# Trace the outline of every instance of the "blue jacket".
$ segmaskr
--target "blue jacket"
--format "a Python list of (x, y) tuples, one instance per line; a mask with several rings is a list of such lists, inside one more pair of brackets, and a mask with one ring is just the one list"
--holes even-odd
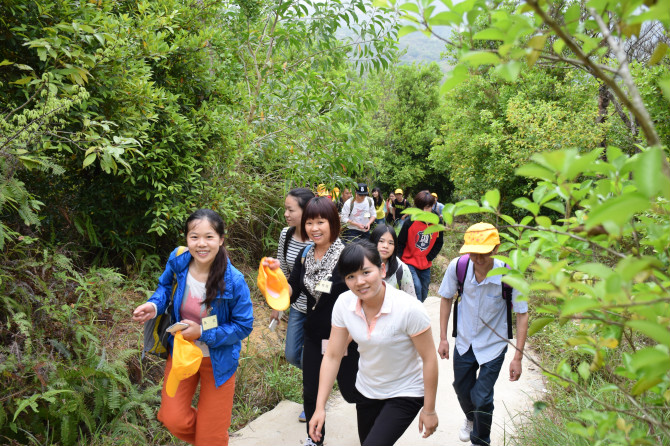
[[(217, 315), (218, 327), (203, 331), (199, 340), (207, 344), (209, 348), (215, 381), (217, 387), (226, 382), (235, 372), (238, 366), (241, 347), (241, 341), (251, 333), (253, 326), (253, 314), (249, 288), (245, 281), (243, 276), (228, 260), (227, 267), (224, 277), (225, 289), (224, 294), (218, 294), (212, 304), (211, 315)], [(170, 254), (165, 270), (159, 278), (158, 288), (148, 301), (156, 305), (158, 314), (163, 314), (168, 306), (173, 284), (173, 275), (176, 274), (177, 282), (177, 288), (174, 297), (173, 316), (175, 321), (181, 320), (180, 314), (188, 270), (188, 266), (192, 257), (188, 251), (176, 257), (177, 248)], [(173, 344), (173, 336), (169, 337), (169, 351), (172, 352)]]

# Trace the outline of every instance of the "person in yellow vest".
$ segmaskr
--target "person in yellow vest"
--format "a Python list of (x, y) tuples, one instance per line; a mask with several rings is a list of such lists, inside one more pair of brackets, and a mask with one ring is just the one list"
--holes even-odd
[(376, 215), (375, 222), (375, 226), (379, 225), (384, 223), (386, 214), (386, 203), (382, 195), (382, 193), (379, 187), (372, 188), (372, 196), (374, 204)]

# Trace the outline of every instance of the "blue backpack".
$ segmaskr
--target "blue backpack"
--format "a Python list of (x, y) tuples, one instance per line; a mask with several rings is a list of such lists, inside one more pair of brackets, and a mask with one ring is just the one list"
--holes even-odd
[[(470, 254), (466, 254), (458, 258), (456, 266), (456, 272), (458, 284), (458, 297), (454, 303), (453, 314), (453, 322), (452, 337), (457, 337), (458, 304), (458, 299), (462, 297), (463, 293), (464, 283), (470, 263)], [(502, 298), (506, 301), (507, 319), (507, 335), (508, 339), (513, 339), (512, 326), (511, 308), (512, 306), (512, 287), (506, 283), (502, 283)], [(505, 266), (509, 269), (508, 265)]]

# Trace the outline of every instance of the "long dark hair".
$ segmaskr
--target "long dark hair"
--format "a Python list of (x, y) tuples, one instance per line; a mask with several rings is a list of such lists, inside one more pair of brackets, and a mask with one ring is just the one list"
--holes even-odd
[(379, 187), (376, 187), (372, 189), (372, 193), (374, 193), (376, 191), (378, 192), (378, 196), (376, 197), (373, 196), (374, 204), (375, 208), (379, 207), (384, 201), (382, 195), (382, 193)]
[(343, 278), (350, 274), (362, 269), (366, 258), (373, 264), (379, 268), (381, 268), (382, 261), (379, 253), (375, 245), (365, 239), (356, 243), (351, 243), (346, 246), (340, 255), (337, 265), (338, 271)]
[[(304, 213), (307, 203), (315, 196), (313, 192), (308, 188), (301, 187), (299, 188), (295, 188), (290, 190), (287, 195), (295, 198), (303, 212)], [(288, 229), (285, 242), (285, 247), (288, 247), (288, 244), (296, 230), (297, 225)], [(301, 231), (300, 237), (303, 242), (309, 238)]]
[(375, 227), (371, 234), (370, 238), (370, 242), (374, 245), (376, 249), (380, 239), (386, 233), (390, 233), (392, 236), (394, 244), (394, 248), (391, 255), (387, 261), (386, 270), (386, 276), (389, 277), (394, 274), (398, 267), (397, 255), (396, 255), (398, 247), (398, 241), (396, 233), (393, 227), (386, 224), (380, 224)]
[[(223, 294), (225, 287), (224, 277), (227, 269), (228, 258), (225, 243), (220, 246), (216, 256), (211, 266), (206, 283), (206, 296), (204, 303), (207, 307), (211, 307), (212, 302), (219, 293)], [(223, 238), (225, 233), (225, 227), (224, 222), (218, 213), (210, 209), (199, 209), (190, 215), (186, 220), (184, 232), (187, 236), (192, 222), (198, 220), (207, 220), (219, 236)]]

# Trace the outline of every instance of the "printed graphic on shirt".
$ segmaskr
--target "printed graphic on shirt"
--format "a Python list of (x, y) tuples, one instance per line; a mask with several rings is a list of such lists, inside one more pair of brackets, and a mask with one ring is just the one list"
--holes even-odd
[(431, 235), (425, 235), (422, 231), (418, 231), (416, 235), (415, 246), (418, 250), (423, 251), (421, 252), (428, 250), (430, 243), (431, 239)]
[(183, 319), (188, 319), (200, 323), (202, 318), (207, 315), (207, 309), (205, 304), (203, 303), (205, 299), (205, 284), (195, 281), (189, 273), (184, 295), (186, 298), (182, 300), (182, 305), (180, 313)]

